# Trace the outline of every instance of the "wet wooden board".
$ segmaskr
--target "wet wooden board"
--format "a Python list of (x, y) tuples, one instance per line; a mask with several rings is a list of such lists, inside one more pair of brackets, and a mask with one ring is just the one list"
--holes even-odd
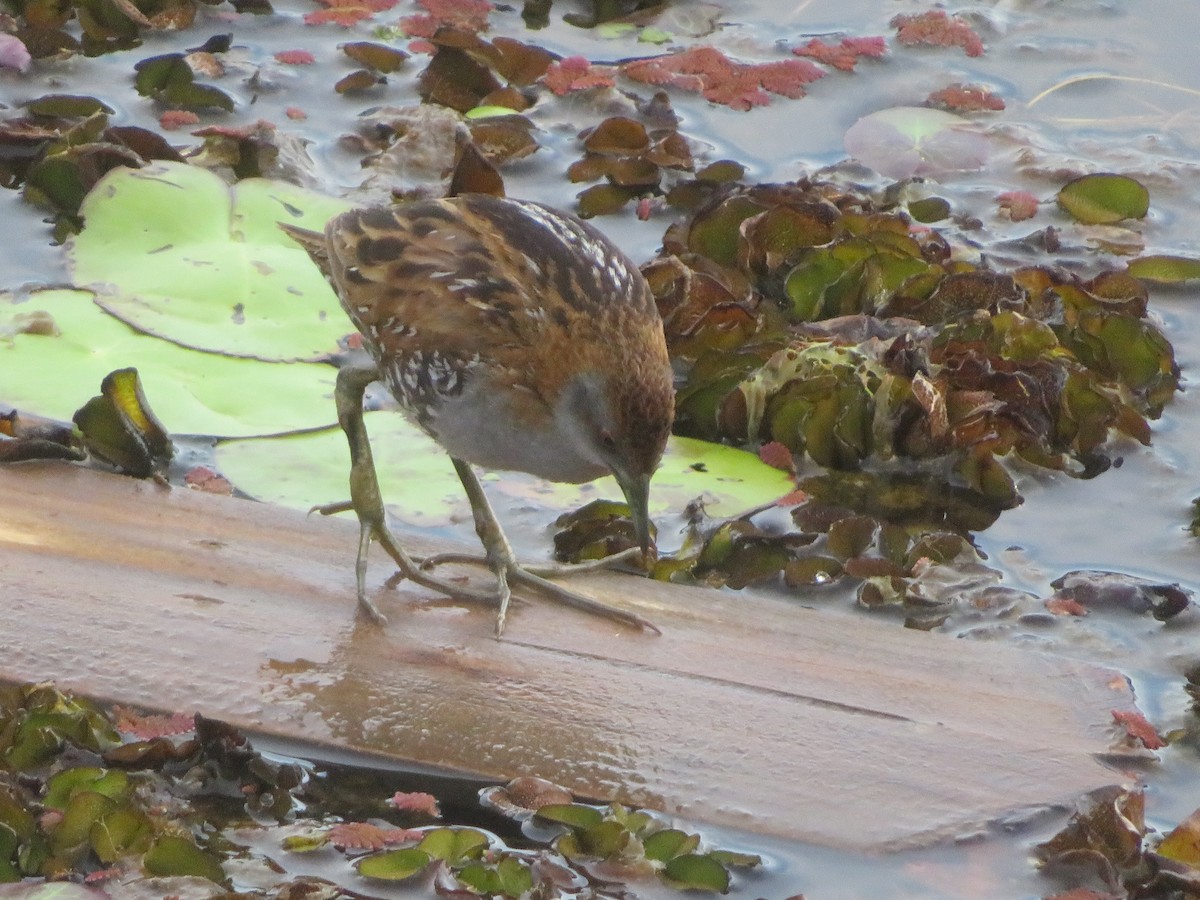
[(908, 631), (895, 623), (812, 611), (784, 601), (664, 585), (625, 575), (597, 575), (574, 582), (597, 597), (641, 611), (664, 629), (657, 637), (533, 600), (514, 609), (504, 641), (493, 640), (491, 610), (463, 608), (419, 590), (382, 588), (390, 568), (380, 553), (370, 572), (376, 601), (391, 617), (382, 630), (356, 619), (352, 594), (357, 525), (51, 463), (0, 468), (0, 679), (48, 680), (101, 699), (159, 709), (194, 711), (300, 741), (336, 744), (502, 780), (520, 773), (540, 773), (584, 795), (659, 808), (691, 819), (832, 846), (874, 850), (920, 844), (968, 832), (1011, 811), (1067, 802), (1121, 777), (1097, 761), (1113, 737), (1111, 710), (1131, 704), (1125, 681), (1109, 670), (1011, 647)]

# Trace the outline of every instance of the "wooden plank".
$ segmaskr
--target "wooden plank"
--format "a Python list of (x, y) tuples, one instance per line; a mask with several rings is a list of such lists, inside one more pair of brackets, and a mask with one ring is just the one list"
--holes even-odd
[[(372, 566), (375, 600), (392, 618), (386, 629), (367, 625), (354, 617), (352, 566), (356, 525), (55, 464), (33, 463), (0, 470), (0, 568), (3, 584), (0, 677), (10, 680), (49, 680), (99, 698), (155, 708), (192, 711), (297, 740), (341, 745), (502, 780), (519, 773), (540, 773), (583, 795), (643, 805), (705, 821), (836, 847), (874, 850), (919, 844), (972, 830), (1014, 810), (1064, 802), (1121, 778), (1099, 762), (1113, 732), (1110, 710), (1131, 705), (1125, 680), (1109, 670), (1007, 646), (961, 641), (730, 592), (683, 588), (607, 573), (574, 582), (589, 592), (646, 614), (665, 630), (658, 638), (538, 601), (516, 606), (503, 641), (491, 638), (492, 611), (466, 608), (417, 590), (382, 588), (390, 567), (380, 555)], [(410, 539), (415, 552), (449, 549)]]

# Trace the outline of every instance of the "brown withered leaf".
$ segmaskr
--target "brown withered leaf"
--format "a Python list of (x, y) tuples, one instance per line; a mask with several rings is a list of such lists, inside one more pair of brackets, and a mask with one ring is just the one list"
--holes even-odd
[(358, 69), (344, 76), (335, 83), (334, 90), (339, 94), (354, 94), (363, 92), (382, 84), (386, 83), (386, 78), (368, 69)]
[(649, 139), (645, 126), (636, 120), (621, 116), (613, 116), (581, 134), (585, 151), (606, 156), (626, 156), (637, 155), (649, 149)]
[(421, 97), (425, 102), (439, 104), (461, 112), (465, 112), (481, 104), (483, 98), (503, 87), (491, 69), (463, 50), (452, 46), (439, 45), (428, 65), (419, 75), (418, 86)]
[(473, 141), (483, 155), (495, 165), (499, 165), (524, 158), (536, 152), (540, 146), (533, 134), (534, 124), (524, 116), (514, 115), (493, 117), (468, 121), (467, 125)]
[(346, 55), (363, 66), (374, 71), (386, 74), (398, 70), (408, 58), (408, 54), (401, 50), (380, 43), (363, 41), (345, 43), (340, 47)]
[(453, 169), (447, 194), (452, 197), (467, 193), (482, 193), (502, 197), (506, 195), (503, 180), (498, 170), (480, 151), (473, 141), (465, 140), (460, 142), (458, 156)]

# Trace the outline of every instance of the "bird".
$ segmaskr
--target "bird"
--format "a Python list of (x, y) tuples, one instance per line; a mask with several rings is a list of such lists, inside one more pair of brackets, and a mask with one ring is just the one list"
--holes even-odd
[[(341, 366), (334, 389), (339, 421), (351, 448), (350, 503), (361, 523), (355, 572), (358, 606), (372, 621), (387, 621), (366, 595), (365, 580), (369, 543), (376, 538), (398, 565), (397, 575), (456, 599), (496, 604), (496, 637), (503, 635), (513, 584), (533, 589), (549, 598), (637, 627), (659, 631), (649, 620), (562, 587), (549, 579), (587, 566), (525, 566), (518, 561), (473, 468), (521, 471), (555, 482), (581, 483), (612, 473), (629, 504), (638, 546), (606, 561), (647, 553), (652, 543), (648, 505), (651, 477), (660, 463), (674, 417), (673, 377), (661, 319), (648, 284), (635, 263), (599, 230), (573, 215), (541, 203), (482, 193), (349, 210), (330, 219), (323, 233), (279, 223), (321, 269), (362, 338), (371, 362)], [(403, 413), (447, 452), (468, 496), (484, 557), (444, 556), (419, 561), (410, 556), (389, 531), (363, 419), (363, 396), (368, 385), (378, 379), (389, 389)], [(494, 592), (480, 591), (434, 576), (431, 567), (449, 561), (485, 564), (497, 579)]]

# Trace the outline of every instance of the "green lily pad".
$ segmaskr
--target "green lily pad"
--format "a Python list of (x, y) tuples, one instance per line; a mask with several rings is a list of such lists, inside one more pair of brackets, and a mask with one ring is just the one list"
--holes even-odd
[[(341, 429), (335, 429), (263, 439), (223, 441), (216, 448), (218, 468), (238, 488), (256, 499), (304, 510), (348, 497), (349, 452)], [(365, 417), (384, 499), (392, 513), (403, 522), (420, 527), (439, 527), (470, 517), (470, 509), (460, 483), (445, 452), (397, 412), (368, 413)], [(707, 509), (715, 516), (735, 514), (778, 498), (793, 488), (787, 474), (762, 463), (755, 454), (695, 439), (672, 437), (651, 488), (650, 513), (656, 516), (676, 512), (696, 497), (704, 495)], [(574, 509), (596, 499), (623, 497), (615, 479), (608, 477), (583, 485), (554, 484), (523, 473), (486, 473), (484, 480), (490, 490), (555, 510)]]
[[(223, 441), (216, 446), (217, 467), (238, 489), (258, 500), (307, 511), (315, 505), (343, 500), (349, 497), (350, 457), (345, 437), (338, 427), (310, 433), (288, 435), (267, 439)], [(420, 527), (441, 527), (470, 514), (470, 508), (449, 458), (431, 439), (397, 413), (368, 413), (365, 418), (372, 441), (372, 451), (383, 497), (391, 512), (405, 523)]]
[(950, 173), (982, 168), (988, 158), (989, 144), (987, 136), (967, 119), (941, 110), (922, 107), (895, 107), (876, 111), (861, 118), (845, 132), (844, 144), (848, 154), (889, 177), (899, 179), (917, 176), (940, 177)]
[(1127, 218), (1144, 218), (1148, 211), (1149, 193), (1141, 183), (1129, 177), (1112, 174), (1091, 174), (1072, 180), (1059, 191), (1057, 198), (1059, 205), (1078, 221), (1085, 224), (1112, 224)]
[[(91, 291), (47, 290), (21, 300), (10, 294), (0, 294), (0, 400), (21, 410), (67, 421), (96, 391), (102, 379), (113, 369), (136, 364), (149, 401), (168, 431), (173, 433), (242, 437), (329, 426), (336, 417), (332, 397), (336, 371), (330, 366), (315, 364), (280, 364), (199, 352), (137, 332), (96, 306)], [(43, 311), (54, 326), (25, 334), (18, 318)]]
[(336, 339), (352, 329), (327, 283), (306, 254), (276, 227), (279, 220), (319, 230), (331, 216), (349, 207), (347, 203), (290, 185), (252, 178), (231, 187), (207, 170), (184, 164), (157, 162), (140, 169), (118, 168), (107, 174), (85, 198), (80, 210), (86, 226), (67, 246), (68, 260), (76, 285), (96, 287), (101, 305), (134, 327), (185, 346), (231, 355), (278, 361), (318, 359), (336, 349)]

